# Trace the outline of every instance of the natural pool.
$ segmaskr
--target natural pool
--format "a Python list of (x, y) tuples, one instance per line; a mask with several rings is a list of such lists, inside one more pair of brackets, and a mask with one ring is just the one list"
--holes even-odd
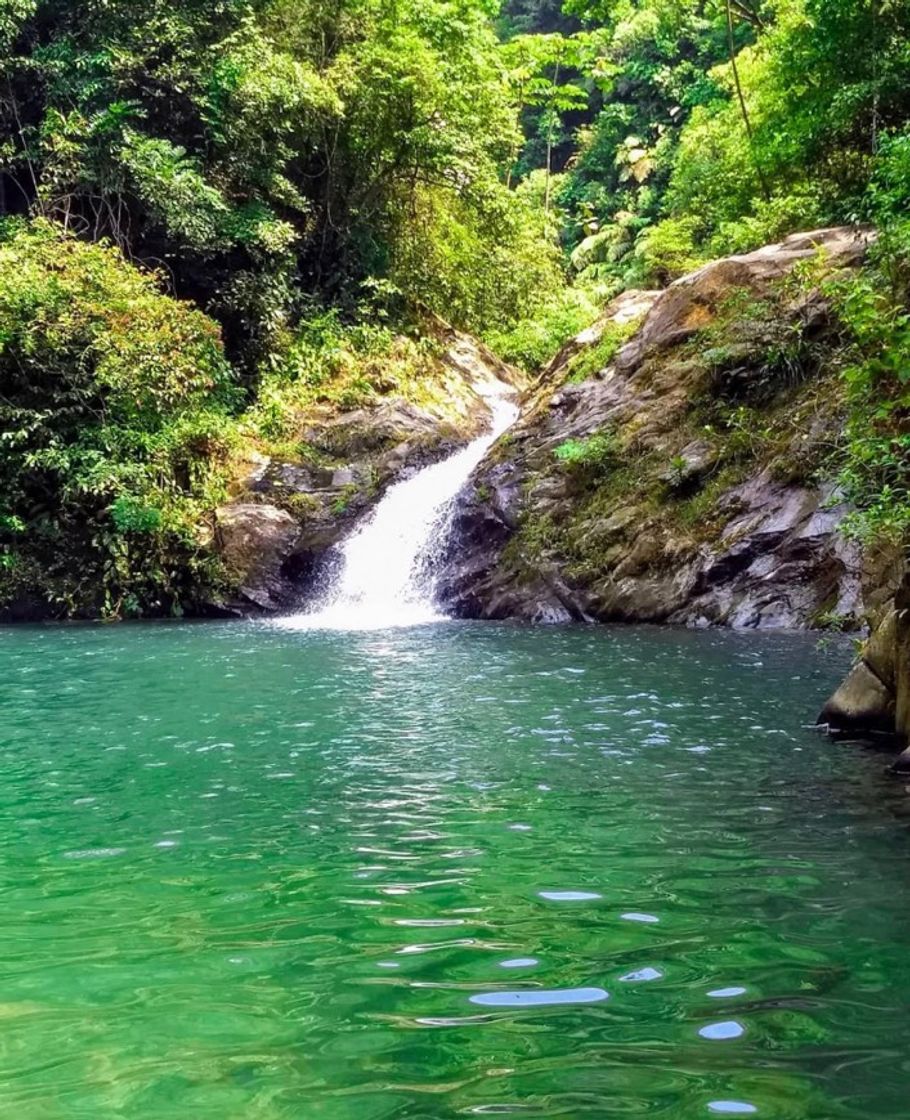
[(0, 1113), (18, 1120), (320, 1120), (441, 1119), (460, 1116), (691, 1118), (742, 1114), (784, 1120), (903, 1120), (910, 1081), (910, 836), (904, 787), (884, 775), (884, 760), (804, 729), (850, 659), (849, 642), (819, 648), (810, 636), (452, 624), (373, 633), (298, 632), (245, 624), (0, 629), (2, 917), (0, 936)]

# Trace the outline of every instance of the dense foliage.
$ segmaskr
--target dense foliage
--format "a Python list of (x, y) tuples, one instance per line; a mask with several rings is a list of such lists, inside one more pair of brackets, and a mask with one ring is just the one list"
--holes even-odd
[[(65, 611), (169, 611), (210, 578), (205, 532), (229, 427), (271, 431), (281, 426), (274, 416), (337, 371), (338, 350), (369, 364), (380, 346), (401, 365), (400, 347), (387, 328), (367, 338), (357, 322), (363, 315), (409, 325), (429, 310), (481, 331), (527, 316), (562, 280), (558, 249), (521, 191), (509, 190), (505, 168), (519, 141), (517, 118), (487, 5), (459, 0), (345, 0), (329, 5), (296, 0), (1, 0), (0, 10), (0, 211), (6, 215), (0, 361), (5, 457), (0, 473), (1, 600), (35, 591)], [(350, 344), (314, 327), (334, 305), (336, 321), (356, 332)], [(366, 382), (346, 369), (334, 399), (351, 402)]]
[(623, 287), (664, 285), (714, 254), (749, 249), (802, 227), (865, 220), (883, 231), (875, 262), (860, 279), (831, 293), (844, 323), (842, 357), (852, 413), (838, 469), (867, 530), (902, 531), (908, 519), (907, 277), (910, 245), (910, 5), (897, 0), (313, 0), (0, 0), (0, 442), (0, 603), (35, 593), (64, 612), (167, 612), (189, 603), (218, 578), (209, 545), (212, 506), (229, 481), (231, 448), (240, 438), (295, 439), (294, 416), (316, 395), (342, 408), (366, 401), (383, 362), (393, 382), (426, 386), (423, 344), (415, 337), (432, 313), (483, 334), (508, 357), (535, 369)]
[(350, 299), (365, 278), (379, 273), (411, 297), (480, 326), (527, 306), (535, 286), (553, 280), (518, 198), (507, 190), (500, 170), (516, 142), (516, 123), (491, 21), (484, 4), (438, 0), (345, 0), (331, 5), (283, 0), (111, 0), (107, 3), (6, 0), (4, 8), (5, 80), (0, 96), (6, 208), (40, 213), (93, 240), (107, 236), (133, 259), (166, 265), (178, 294), (195, 297), (223, 321), (234, 354), (266, 341), (274, 323), (300, 310), (303, 295)]
[[(622, 281), (659, 283), (685, 270), (699, 255), (750, 248), (801, 226), (871, 217), (869, 187), (887, 154), (890, 138), (903, 132), (910, 116), (910, 9), (898, 0), (607, 0), (595, 4), (567, 0), (565, 10), (578, 18), (579, 29), (565, 36), (554, 33), (552, 12), (540, 9), (539, 35), (519, 34), (507, 46), (512, 55), (538, 59), (535, 80), (524, 83), (557, 119), (543, 126), (559, 138), (585, 103), (571, 148), (558, 150), (550, 172), (559, 175), (554, 197), (565, 213), (565, 237), (580, 271), (601, 272)], [(527, 6), (513, 0), (515, 28), (527, 28)], [(531, 135), (521, 159), (533, 158), (540, 142)]]
[[(847, 430), (826, 470), (836, 474), (858, 510), (851, 523), (856, 532), (902, 534), (910, 522), (910, 336), (908, 330), (910, 255), (910, 4), (895, 0), (566, 0), (561, 12), (538, 0), (509, 0), (507, 57), (537, 60), (521, 74), (527, 141), (515, 164), (519, 174), (544, 175), (575, 278), (574, 291), (600, 299), (628, 287), (660, 287), (715, 256), (757, 248), (794, 231), (839, 223), (866, 222), (878, 228), (879, 242), (869, 269), (853, 280), (842, 280), (829, 290), (844, 331), (839, 354), (850, 412)], [(506, 334), (502, 345), (518, 357), (538, 341), (542, 323), (561, 325), (567, 296), (549, 299), (547, 311)]]
[(113, 247), (86, 244), (62, 235), (42, 219), (30, 226), (8, 219), (0, 241), (0, 597), (7, 601), (41, 588), (57, 608), (68, 613), (91, 612), (167, 611), (192, 598), (195, 581), (208, 578), (200, 545), (218, 489), (218, 467), (230, 449), (231, 374), (215, 323), (187, 304), (161, 295), (155, 277), (132, 268)]

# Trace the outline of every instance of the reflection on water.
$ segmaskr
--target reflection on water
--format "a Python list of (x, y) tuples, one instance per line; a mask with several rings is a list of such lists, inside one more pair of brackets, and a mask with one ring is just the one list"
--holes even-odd
[(822, 740), (804, 728), (851, 655), (845, 644), (818, 651), (810, 638), (645, 630), (532, 629), (459, 624), (382, 633), (303, 632), (232, 625), (0, 630), (2, 868), (0, 1106), (16, 1119), (429, 1120), (507, 1112), (546, 1118), (763, 1116), (786, 1120), (903, 1118), (906, 1114), (905, 1030), (909, 997), (910, 859), (903, 788), (886, 780), (880, 758)]

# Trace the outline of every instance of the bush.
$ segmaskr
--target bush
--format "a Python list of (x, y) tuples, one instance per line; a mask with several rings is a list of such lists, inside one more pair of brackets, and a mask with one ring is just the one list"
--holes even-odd
[(605, 430), (584, 438), (566, 440), (554, 449), (554, 455), (558, 461), (571, 470), (583, 473), (600, 473), (606, 470), (616, 461), (618, 450), (615, 433)]
[(708, 244), (712, 255), (716, 256), (753, 251), (767, 244), (779, 241), (792, 232), (820, 227), (837, 218), (828, 212), (817, 188), (809, 183), (796, 185), (786, 193), (775, 194), (768, 200), (755, 200), (751, 214), (732, 221), (722, 222)]
[(552, 295), (535, 314), (521, 319), (506, 329), (488, 331), (485, 340), (495, 352), (505, 360), (531, 373), (538, 371), (556, 354), (563, 345), (593, 323), (608, 295), (608, 291), (591, 287), (567, 287)]
[(442, 423), (464, 424), (476, 402), (462, 375), (440, 360), (444, 345), (435, 336), (400, 334), (384, 323), (375, 321), (375, 312), (364, 306), (352, 321), (345, 321), (336, 308), (315, 309), (292, 330), (286, 330), (259, 372), (257, 399), (244, 418), (244, 427), (269, 453), (307, 456), (315, 453), (312, 446), (302, 443), (306, 433), (330, 414), (373, 406), (388, 398), (404, 399), (436, 417)]
[(642, 324), (642, 317), (637, 317), (624, 322), (608, 321), (605, 325), (600, 339), (594, 344), (584, 348), (570, 360), (566, 372), (566, 380), (573, 383), (580, 383), (598, 375), (601, 371), (608, 367), (624, 344), (633, 336)]
[(704, 253), (697, 248), (697, 238), (702, 221), (696, 217), (688, 216), (667, 219), (643, 231), (637, 240), (632, 255), (632, 262), (627, 269), (625, 279), (628, 287), (662, 287), (699, 267), (705, 260)]
[(845, 444), (840, 465), (840, 482), (845, 495), (855, 508), (846, 528), (859, 537), (888, 536), (899, 539), (910, 531), (910, 314), (904, 304), (896, 300), (882, 278), (896, 269), (907, 267), (907, 260), (893, 261), (894, 251), (880, 246), (876, 270), (830, 282), (827, 288), (849, 337), (843, 374), (849, 407)]
[(0, 551), (0, 606), (17, 596), (40, 596), (57, 613), (171, 613), (195, 598), (217, 573), (200, 532), (221, 489), (224, 468), (234, 437), (230, 415), (234, 393), (217, 326), (202, 313), (161, 293), (157, 277), (129, 265), (113, 247), (80, 243), (43, 220), (29, 224), (9, 221), (0, 227)]

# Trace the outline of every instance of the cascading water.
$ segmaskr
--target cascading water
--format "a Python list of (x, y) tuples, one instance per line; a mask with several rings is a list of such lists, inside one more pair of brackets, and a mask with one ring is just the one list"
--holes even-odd
[(457, 496), (494, 441), (513, 423), (518, 414), (510, 388), (497, 380), (474, 386), (491, 410), (491, 429), (461, 450), (390, 488), (373, 512), (340, 546), (341, 564), (338, 574), (322, 601), (309, 612), (281, 620), (280, 626), (302, 629), (376, 629), (423, 624), (443, 619), (435, 603), (436, 570)]

